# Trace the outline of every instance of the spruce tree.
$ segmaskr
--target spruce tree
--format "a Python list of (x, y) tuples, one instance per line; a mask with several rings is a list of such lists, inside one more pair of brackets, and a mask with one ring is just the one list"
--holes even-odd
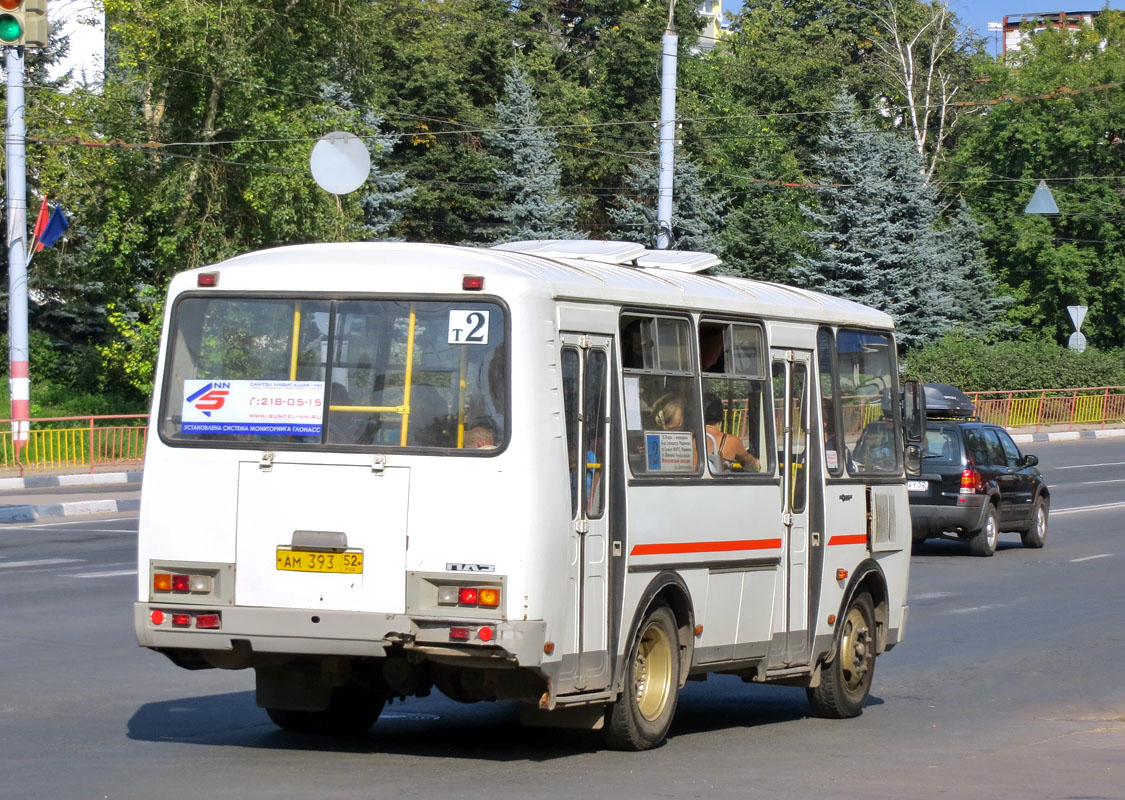
[[(723, 195), (712, 195), (705, 190), (698, 165), (686, 157), (682, 156), (676, 159), (673, 174), (672, 249), (709, 252), (719, 254), (721, 247), (720, 234), (728, 201)], [(659, 164), (636, 164), (626, 179), (627, 193), (616, 197), (616, 208), (609, 208), (608, 213), (616, 228), (611, 232), (614, 237), (643, 244), (652, 247), (656, 245), (657, 231), (656, 211), (659, 179)]]
[(499, 129), (484, 135), (485, 143), (500, 156), (505, 166), (494, 171), (508, 200), (497, 212), (501, 223), (492, 230), (481, 231), (485, 239), (496, 243), (532, 239), (572, 239), (586, 237), (573, 228), (578, 202), (561, 194), (561, 168), (556, 156), (557, 142), (554, 132), (541, 126), (541, 113), (529, 76), (517, 61), (506, 76), (504, 96), (495, 106)]
[(854, 97), (838, 94), (832, 119), (813, 160), (823, 184), (818, 190), (820, 204), (818, 208), (803, 207), (817, 227), (806, 234), (819, 250), (819, 256), (800, 256), (790, 275), (798, 284), (860, 302), (889, 313), (895, 320), (900, 346), (911, 346), (939, 336), (954, 326), (957, 316), (953, 286), (960, 276), (951, 274), (935, 225), (940, 218), (935, 190), (923, 181), (920, 157), (908, 142), (892, 133), (879, 131), (857, 117)]

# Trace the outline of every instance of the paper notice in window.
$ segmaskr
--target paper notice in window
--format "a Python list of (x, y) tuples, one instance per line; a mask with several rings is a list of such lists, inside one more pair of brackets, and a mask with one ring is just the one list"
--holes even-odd
[(695, 471), (694, 456), (694, 442), (692, 432), (652, 432), (646, 431), (645, 434), (648, 472), (691, 473)]

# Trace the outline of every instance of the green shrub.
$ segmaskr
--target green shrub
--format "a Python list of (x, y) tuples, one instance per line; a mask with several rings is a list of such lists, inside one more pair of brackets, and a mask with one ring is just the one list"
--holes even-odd
[(939, 341), (907, 352), (904, 358), (904, 367), (909, 376), (928, 382), (948, 383), (966, 391), (998, 391), (1105, 386), (1125, 386), (1125, 350), (1089, 350), (1077, 353), (1052, 341), (1011, 341), (989, 344), (957, 334), (949, 334)]
[[(108, 380), (101, 355), (94, 348), (67, 348), (40, 331), (30, 331), (28, 340), (30, 381), (30, 416), (34, 418), (51, 417), (148, 413), (149, 397), (130, 386)], [(4, 355), (4, 380), (0, 382), (0, 419), (10, 417), (9, 384), (7, 378), (8, 339), (5, 334), (0, 340)]]

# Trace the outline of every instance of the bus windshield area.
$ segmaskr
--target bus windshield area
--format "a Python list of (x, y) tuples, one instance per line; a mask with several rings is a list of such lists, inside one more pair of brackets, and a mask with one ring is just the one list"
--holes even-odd
[(497, 303), (395, 299), (348, 299), (187, 296), (174, 309), (160, 423), (161, 437), (171, 442), (270, 444), (375, 448), (414, 447), (487, 451), (499, 448), (507, 439), (508, 379), (504, 311)]
[[(837, 375), (845, 445), (850, 456), (848, 460), (848, 472), (858, 475), (898, 475), (902, 470), (902, 440), (898, 409), (899, 398), (895, 373), (893, 340), (887, 333), (846, 329), (841, 329), (836, 336)], [(826, 450), (835, 451), (835, 445), (826, 442)]]

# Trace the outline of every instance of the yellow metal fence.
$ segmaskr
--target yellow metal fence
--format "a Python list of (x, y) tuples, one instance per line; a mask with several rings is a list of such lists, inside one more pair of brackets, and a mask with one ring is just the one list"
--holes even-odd
[(38, 418), (30, 420), (27, 440), (23, 447), (17, 449), (13, 429), (15, 423), (11, 420), (0, 421), (0, 471), (16, 471), (21, 475), (27, 471), (61, 469), (87, 469), (92, 472), (99, 467), (137, 465), (143, 463), (148, 415), (112, 415), (104, 416)]
[(967, 392), (973, 401), (977, 414), (983, 421), (1008, 427), (1033, 427), (1037, 430), (1043, 427), (1086, 425), (1103, 425), (1125, 421), (1125, 387), (1088, 387), (1069, 389), (1022, 390), (1005, 392)]

